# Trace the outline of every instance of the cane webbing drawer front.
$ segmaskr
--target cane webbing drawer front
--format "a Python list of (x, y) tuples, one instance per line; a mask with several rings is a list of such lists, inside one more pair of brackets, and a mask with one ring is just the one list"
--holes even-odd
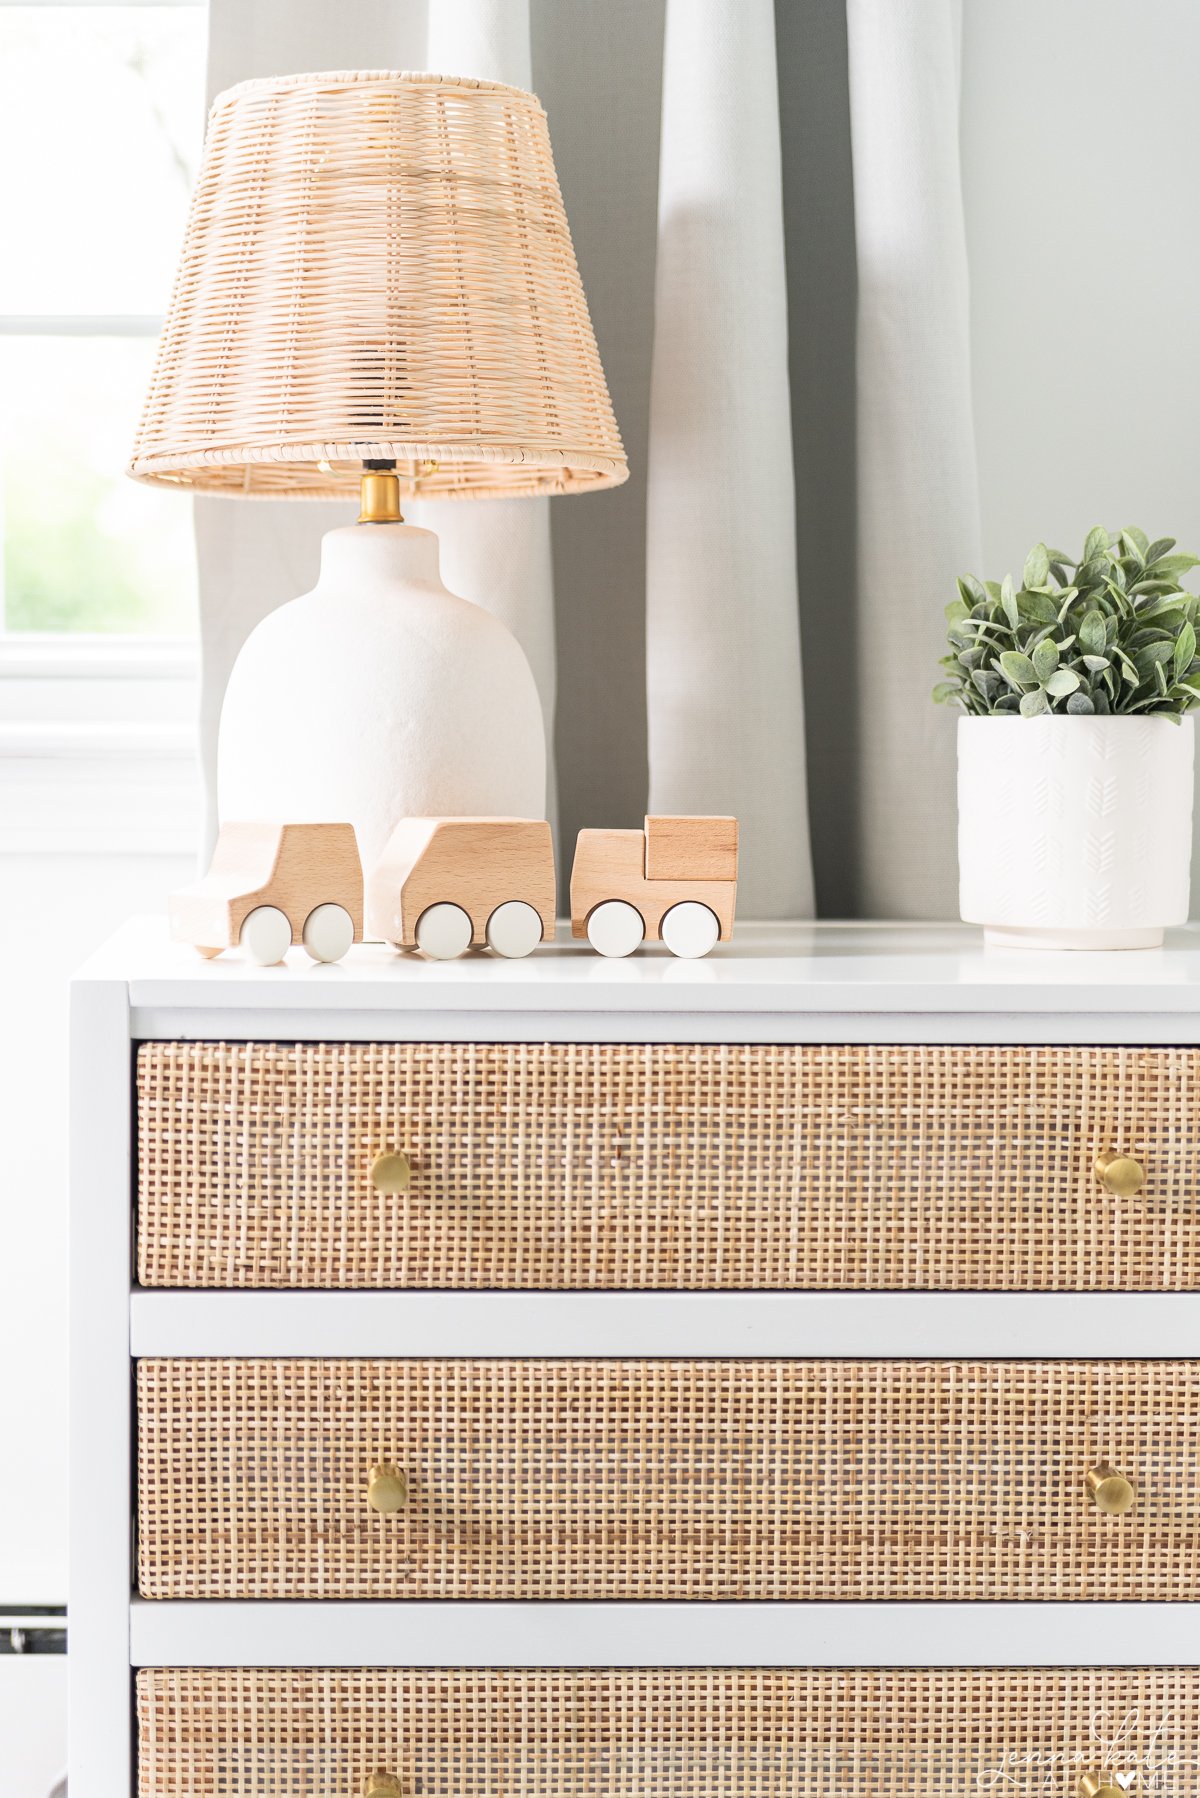
[[(138, 1363), (139, 1586), (144, 1596), (170, 1598), (781, 1599), (1190, 1599), (1200, 1588), (1200, 1362), (965, 1362), (745, 1360), (156, 1360)], [(1086, 1488), (1088, 1470), (1108, 1463), (1135, 1486), (1132, 1511), (1105, 1515)], [(389, 1516), (373, 1510), (366, 1494), (373, 1467), (393, 1463), (407, 1485), (407, 1502)]]
[(369, 1772), (390, 1770), (406, 1794), (434, 1798), (813, 1798), (974, 1798), (987, 1790), (1028, 1798), (1074, 1798), (1079, 1774), (1102, 1768), (1130, 1793), (1196, 1798), (1200, 1676), (1194, 1669), (836, 1670), (788, 1669), (454, 1670), (150, 1669), (137, 1674), (140, 1798), (358, 1798)]
[[(220, 1044), (144, 1044), (138, 1054), (138, 1267), (142, 1284), (179, 1287), (658, 1288), (1194, 1289), (1200, 1282), (1200, 1051), (1184, 1049), (704, 1045)], [(1096, 1178), (1096, 1155), (1113, 1149), (1140, 1159), (1146, 1176), (1140, 1192), (1114, 1197)], [(375, 1156), (400, 1149), (412, 1165), (408, 1191), (382, 1194), (370, 1182)]]

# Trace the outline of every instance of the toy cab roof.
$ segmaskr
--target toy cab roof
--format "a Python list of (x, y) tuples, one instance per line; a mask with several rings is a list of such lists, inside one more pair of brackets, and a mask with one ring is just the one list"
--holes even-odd
[(645, 818), (646, 854), (646, 878), (652, 880), (711, 880), (734, 881), (737, 876), (738, 826), (736, 817), (650, 816)]

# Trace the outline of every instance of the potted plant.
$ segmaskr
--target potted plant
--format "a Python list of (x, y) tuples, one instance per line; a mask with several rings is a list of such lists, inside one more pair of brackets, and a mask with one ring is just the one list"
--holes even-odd
[(1181, 586), (1181, 577), (1200, 560), (1131, 526), (1112, 537), (1099, 525), (1088, 533), (1079, 561), (1039, 543), (1026, 558), (1020, 586), (960, 577), (959, 596), (947, 609), (949, 648), (934, 700), (958, 705), (960, 915), (984, 926), (986, 941), (1020, 946), (1105, 949), (1159, 946), (1164, 928), (1188, 916), (1194, 745), (1193, 709), (1200, 703), (1200, 661), (1197, 657), (1197, 596)]

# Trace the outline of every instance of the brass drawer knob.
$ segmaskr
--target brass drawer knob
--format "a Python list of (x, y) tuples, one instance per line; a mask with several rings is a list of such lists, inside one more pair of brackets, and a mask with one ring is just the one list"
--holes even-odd
[(1080, 1798), (1128, 1798), (1128, 1795), (1121, 1786), (1117, 1785), (1112, 1775), (1104, 1772), (1088, 1772), (1080, 1776), (1077, 1789)]
[(402, 1151), (391, 1150), (380, 1153), (375, 1159), (370, 1170), (371, 1183), (379, 1193), (392, 1195), (404, 1193), (409, 1188), (411, 1181), (411, 1165), (407, 1156)]
[(1089, 1469), (1086, 1476), (1086, 1485), (1097, 1506), (1102, 1512), (1114, 1515), (1126, 1513), (1132, 1508), (1135, 1498), (1135, 1489), (1131, 1482), (1106, 1463), (1101, 1463)]
[(402, 1798), (402, 1788), (400, 1780), (394, 1775), (385, 1771), (376, 1771), (367, 1775), (363, 1787), (363, 1798)]
[(381, 1514), (392, 1514), (402, 1509), (406, 1504), (408, 1495), (407, 1482), (401, 1470), (392, 1462), (381, 1462), (373, 1466), (368, 1477), (367, 1500), (370, 1507)]
[(1102, 1185), (1113, 1195), (1123, 1197), (1131, 1196), (1140, 1191), (1145, 1181), (1144, 1167), (1135, 1158), (1112, 1151), (1104, 1151), (1096, 1157), (1095, 1172)]

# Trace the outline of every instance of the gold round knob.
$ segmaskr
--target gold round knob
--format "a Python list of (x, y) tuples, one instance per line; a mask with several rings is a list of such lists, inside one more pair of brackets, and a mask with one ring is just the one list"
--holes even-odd
[(1102, 1463), (1089, 1469), (1086, 1476), (1086, 1486), (1098, 1508), (1105, 1513), (1115, 1515), (1126, 1513), (1132, 1508), (1136, 1496), (1133, 1484), (1108, 1464)]
[(1129, 1798), (1123, 1788), (1117, 1784), (1111, 1774), (1104, 1772), (1088, 1772), (1080, 1776), (1077, 1789), (1080, 1798)]
[(411, 1166), (407, 1155), (400, 1151), (384, 1151), (377, 1156), (372, 1165), (370, 1175), (371, 1182), (377, 1191), (383, 1194), (401, 1194), (408, 1190), (411, 1182)]
[(1142, 1164), (1133, 1157), (1106, 1150), (1096, 1157), (1095, 1172), (1102, 1185), (1114, 1196), (1129, 1197), (1140, 1191), (1146, 1179)]
[(363, 1798), (402, 1798), (402, 1786), (400, 1780), (393, 1774), (380, 1770), (368, 1774), (363, 1785)]
[(367, 1500), (372, 1509), (383, 1514), (392, 1514), (402, 1509), (407, 1501), (408, 1493), (406, 1477), (393, 1462), (381, 1462), (372, 1467), (368, 1477)]

